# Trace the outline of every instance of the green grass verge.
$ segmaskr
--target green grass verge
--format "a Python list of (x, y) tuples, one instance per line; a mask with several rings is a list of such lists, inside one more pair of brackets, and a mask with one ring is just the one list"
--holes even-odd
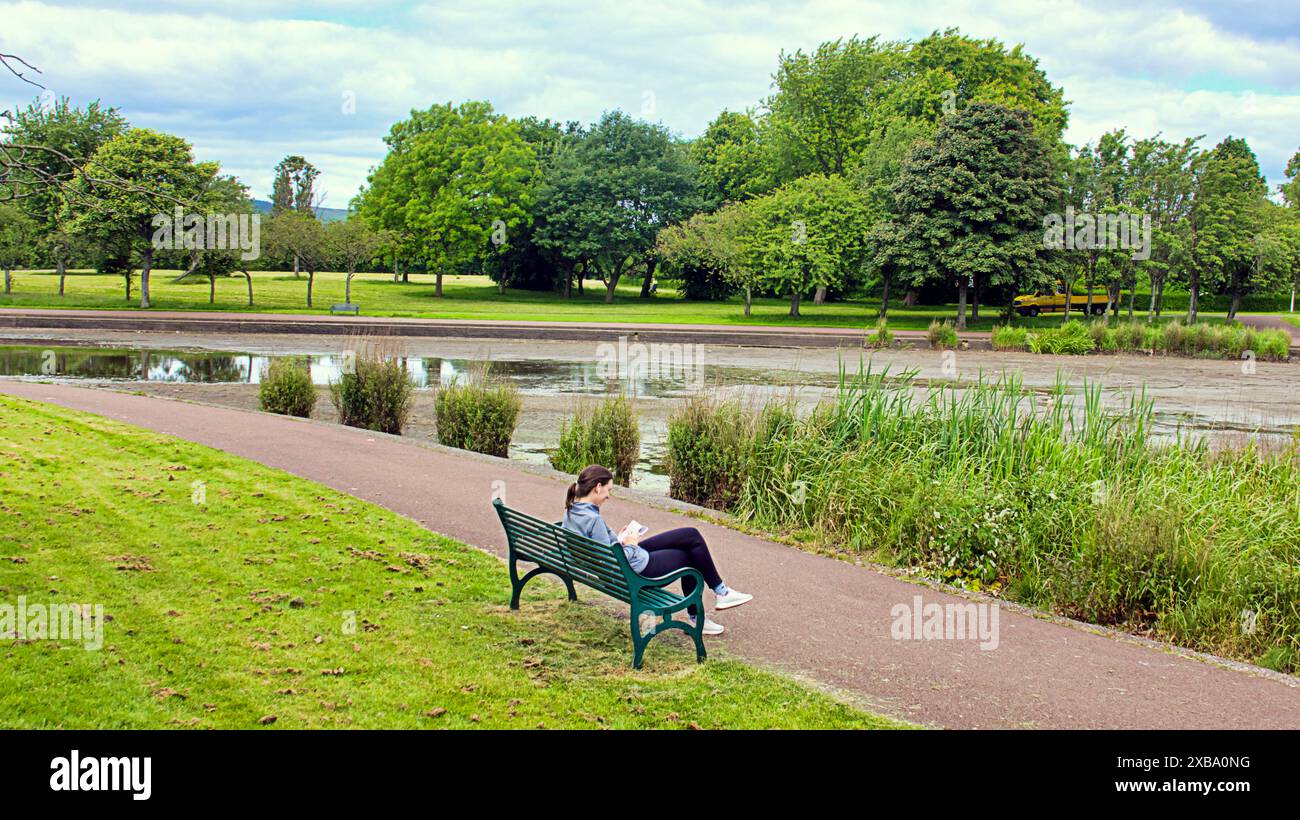
[[(632, 279), (618, 287), (614, 303), (604, 304), (605, 288), (598, 282), (590, 282), (584, 294), (567, 300), (555, 294), (510, 289), (503, 295), (486, 276), (444, 276), (444, 297), (435, 297), (434, 276), (413, 275), (410, 283), (395, 283), (388, 274), (358, 274), (352, 282), (352, 298), (366, 316), (523, 321), (566, 321), (865, 328), (876, 324), (879, 299), (855, 299), (815, 305), (809, 300), (801, 304), (802, 318), (790, 319), (787, 299), (758, 298), (753, 301), (751, 318), (745, 318), (740, 297), (724, 302), (694, 302), (676, 298), (676, 290), (665, 285), (653, 299), (640, 299), (640, 283)], [(132, 301), (125, 301), (122, 277), (81, 271), (67, 277), (66, 296), (58, 296), (58, 276), (48, 271), (16, 272), (13, 294), (0, 297), (0, 306), (44, 308), (121, 309), (139, 306), (138, 284), (133, 284)], [(328, 313), (330, 304), (344, 302), (345, 274), (332, 272), (317, 274), (313, 292), (314, 310), (305, 308), (306, 276), (296, 280), (289, 272), (253, 272), (256, 313)], [(153, 309), (248, 312), (246, 283), (242, 276), (218, 281), (215, 305), (209, 305), (207, 280), (194, 279), (178, 284), (171, 281), (179, 272), (160, 270), (150, 276)], [(926, 330), (932, 321), (955, 318), (956, 305), (919, 306), (905, 310), (895, 298), (888, 315), (892, 330)], [(968, 323), (969, 331), (989, 331), (999, 320), (997, 307), (985, 305), (979, 321)], [(1016, 317), (1016, 324), (1031, 327), (1055, 327), (1062, 317), (1046, 315), (1034, 318)], [(1202, 313), (1209, 320), (1222, 314)]]
[(901, 726), (796, 682), (732, 659), (713, 658), (701, 665), (678, 635), (652, 642), (643, 671), (632, 670), (626, 624), (590, 602), (567, 603), (561, 585), (544, 580), (530, 584), (520, 612), (508, 610), (506, 568), (494, 556), (429, 532), (394, 513), (305, 480), (214, 450), (90, 415), (0, 396), (0, 511), (7, 524), (0, 536), (0, 604), (86, 603), (103, 605), (105, 638), (98, 652), (68, 640), (0, 640), (0, 724), (3, 728), (510, 727), (883, 728)]

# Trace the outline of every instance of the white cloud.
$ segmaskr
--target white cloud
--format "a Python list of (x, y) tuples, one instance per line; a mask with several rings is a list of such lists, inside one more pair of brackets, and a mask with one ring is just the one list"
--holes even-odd
[[(1101, 3), (974, 0), (895, 2), (844, 0), (790, 4), (774, 2), (639, 4), (601, 0), (544, 5), (499, 0), (415, 5), (328, 0), (238, 0), (215, 7), (195, 0), (173, 0), (162, 13), (154, 2), (127, 0), (108, 10), (89, 3), (26, 2), (0, 3), (3, 47), (39, 64), (51, 89), (83, 102), (96, 97), (119, 106), (134, 124), (170, 130), (191, 140), (202, 159), (218, 159), (264, 197), (275, 162), (286, 153), (301, 153), (318, 165), (332, 206), (343, 207), (383, 152), (382, 138), (394, 121), (437, 102), (488, 99), (503, 113), (589, 122), (607, 109), (622, 108), (639, 116), (646, 91), (653, 93), (654, 117), (685, 136), (697, 135), (719, 110), (751, 107), (767, 94), (778, 53), (853, 34), (903, 38), (957, 25), (965, 33), (1024, 45), (1073, 104), (1068, 138), (1079, 144), (1121, 125), (1138, 137), (1160, 131), (1172, 138), (1206, 133), (1208, 143), (1228, 134), (1247, 135), (1274, 183), (1300, 140), (1300, 41), (1266, 29), (1267, 18), (1256, 13), (1239, 26), (1217, 12), (1180, 10), (1172, 0), (1105, 0)], [(0, 105), (14, 105), (29, 95), (16, 81), (0, 81)], [(356, 115), (341, 112), (341, 93), (356, 93)]]

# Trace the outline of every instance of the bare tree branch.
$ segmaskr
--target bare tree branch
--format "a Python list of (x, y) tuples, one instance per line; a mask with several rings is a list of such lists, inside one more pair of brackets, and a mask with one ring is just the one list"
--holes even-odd
[(10, 61), (15, 61), (19, 63), (24, 67), (39, 74), (42, 73), (40, 69), (32, 65), (19, 56), (12, 54), (0, 53), (0, 63), (15, 76), (22, 81), (39, 88), (45, 89), (45, 86), (27, 77), (13, 65)]

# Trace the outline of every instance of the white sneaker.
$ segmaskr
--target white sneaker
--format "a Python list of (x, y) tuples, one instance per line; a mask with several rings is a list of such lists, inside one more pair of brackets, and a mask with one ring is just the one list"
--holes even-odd
[(729, 589), (727, 596), (717, 596), (715, 603), (715, 610), (722, 610), (738, 606), (748, 602), (754, 599), (752, 595), (740, 592), (734, 589)]
[[(708, 635), (715, 635), (722, 634), (724, 630), (723, 626), (713, 621), (706, 616), (703, 628), (703, 634)], [(687, 621), (693, 628), (696, 622), (694, 616), (687, 616)]]

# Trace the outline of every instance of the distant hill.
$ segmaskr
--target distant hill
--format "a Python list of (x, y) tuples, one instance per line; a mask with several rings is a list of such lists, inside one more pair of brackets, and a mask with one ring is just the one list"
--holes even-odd
[[(347, 215), (347, 211), (343, 209), (320, 207), (315, 208), (316, 216), (323, 222), (337, 221), (346, 219)], [(253, 203), (259, 213), (265, 214), (269, 214), (272, 208), (272, 202), (258, 199), (253, 199)]]

